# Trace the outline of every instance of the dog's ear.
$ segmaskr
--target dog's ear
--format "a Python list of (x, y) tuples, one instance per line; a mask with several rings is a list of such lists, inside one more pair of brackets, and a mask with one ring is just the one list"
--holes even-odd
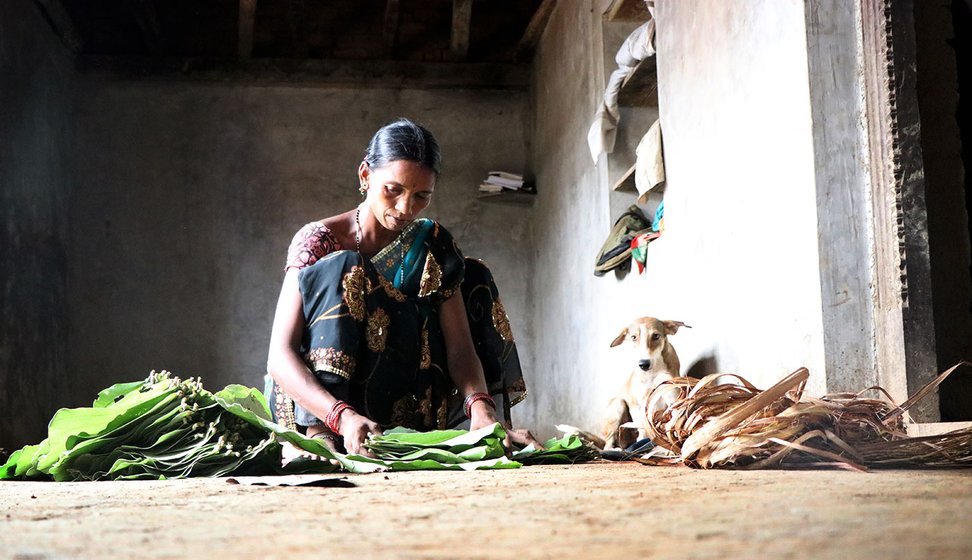
[(665, 326), (668, 335), (672, 335), (676, 334), (679, 328), (682, 327), (690, 328), (692, 327), (680, 321), (669, 320), (661, 321)]
[(621, 344), (624, 340), (628, 333), (627, 327), (625, 327), (615, 339), (614, 339), (610, 345), (611, 347), (615, 347)]

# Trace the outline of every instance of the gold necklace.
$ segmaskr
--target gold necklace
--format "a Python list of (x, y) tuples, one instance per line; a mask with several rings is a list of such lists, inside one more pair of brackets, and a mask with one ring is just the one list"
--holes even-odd
[[(356, 230), (355, 234), (356, 250), (361, 256), (360, 246), (362, 234), (362, 231), (360, 223), (360, 206), (357, 206), (355, 214), (355, 218)], [(404, 288), (404, 261), (406, 253), (406, 248), (404, 242), (401, 245), (401, 254), (399, 270), (400, 288)]]

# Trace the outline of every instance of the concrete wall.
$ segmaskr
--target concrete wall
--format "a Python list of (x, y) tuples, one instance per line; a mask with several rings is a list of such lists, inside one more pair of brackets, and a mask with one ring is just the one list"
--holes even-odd
[[(858, 206), (866, 202), (860, 152), (860, 108), (857, 104), (855, 13), (843, 13), (838, 3), (768, 0), (729, 4), (719, 0), (657, 2), (659, 106), (667, 167), (666, 233), (649, 247), (646, 274), (592, 276), (594, 256), (624, 205), (608, 190), (617, 168), (610, 160), (631, 157), (618, 152), (592, 167), (584, 140), (608, 71), (604, 62), (615, 49), (592, 2), (558, 4), (538, 50), (533, 89), (534, 118), (533, 163), (540, 191), (536, 221), (537, 259), (536, 363), (544, 368), (532, 418), (538, 432), (547, 435), (559, 421), (597, 430), (604, 405), (630, 367), (622, 350), (609, 348), (610, 339), (631, 319), (645, 314), (690, 324), (673, 338), (685, 371), (700, 375), (715, 371), (737, 372), (763, 388), (801, 366), (810, 368), (809, 394), (820, 394), (841, 382), (856, 384), (870, 359), (867, 231), (856, 233), (853, 256), (839, 257), (840, 242), (864, 222)], [(622, 120), (621, 126), (641, 127), (648, 109), (636, 109), (641, 119)], [(852, 302), (838, 311), (824, 309), (824, 301), (841, 306), (840, 295)], [(856, 360), (849, 369), (838, 362), (845, 353)], [(825, 333), (841, 319), (838, 339)], [(818, 219), (818, 208), (837, 214)], [(828, 100), (827, 79), (837, 89)]]
[(526, 163), (527, 96), (524, 92), (368, 89), (364, 90), (121, 81), (86, 75), (78, 96), (75, 170), (79, 181), (71, 212), (71, 344), (74, 367), (84, 381), (84, 399), (109, 382), (143, 377), (150, 369), (165, 368), (184, 376), (202, 376), (208, 388), (236, 382), (262, 387), (270, 329), (287, 247), (295, 231), (307, 222), (345, 211), (358, 203), (356, 170), (371, 135), (382, 123), (407, 115), (434, 131), (443, 147), (444, 168), (428, 215), (448, 226), (467, 255), (480, 257), (492, 266), (519, 342), (527, 382), (532, 381), (530, 306), (527, 296), (531, 207), (476, 200), (476, 187), (490, 169), (522, 171)]
[(713, 357), (717, 370), (737, 372), (763, 388), (801, 365), (811, 369), (810, 392), (823, 391), (825, 370), (821, 306), (813, 126), (810, 100), (804, 3), (799, 0), (764, 0), (731, 5), (717, 1), (659, 3), (658, 65), (660, 110), (666, 150), (666, 234), (648, 254), (656, 274), (644, 284), (646, 309), (661, 307), (696, 328), (677, 339), (689, 353), (688, 364), (697, 356)]
[(525, 404), (525, 420), (538, 436), (554, 435), (554, 423), (563, 422), (589, 428), (595, 416), (593, 407), (599, 407), (606, 396), (599, 381), (604, 373), (603, 360), (610, 338), (603, 337), (611, 325), (601, 281), (593, 276), (594, 256), (610, 227), (605, 166), (593, 167), (586, 142), (586, 133), (597, 102), (603, 91), (601, 48), (600, 16), (591, 12), (589, 2), (558, 2), (535, 54), (532, 93), (533, 118), (532, 163), (538, 186), (534, 226), (535, 249), (533, 255), (536, 273), (533, 278), (536, 377), (529, 402)]
[(68, 161), (70, 146), (70, 105), (73, 77), (70, 52), (57, 40), (31, 0), (0, 1), (0, 447), (10, 450), (42, 438), (49, 418), (70, 393), (71, 372), (67, 367), (67, 324), (66, 287), (67, 201), (71, 183)]

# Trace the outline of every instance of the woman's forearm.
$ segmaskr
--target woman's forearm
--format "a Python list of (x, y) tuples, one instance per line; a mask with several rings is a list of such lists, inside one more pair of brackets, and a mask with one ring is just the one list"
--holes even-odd
[(303, 330), (303, 320), (302, 303), (297, 281), (297, 270), (291, 269), (285, 277), (277, 305), (271, 335), (267, 366), (268, 372), (282, 389), (304, 408), (319, 418), (324, 418), (336, 400), (318, 381), (305, 364), (296, 351), (299, 346)]
[(464, 396), (479, 392), (488, 392), (481, 363), (475, 351), (468, 323), (465, 307), (460, 293), (456, 293), (442, 304), (440, 311), (441, 324), (446, 345), (447, 363), (451, 379), (460, 393)]
[(481, 364), (475, 352), (470, 353), (466, 352), (460, 352), (455, 354), (447, 352), (448, 369), (452, 380), (460, 394), (466, 396), (480, 392), (486, 392), (487, 388)]
[(336, 401), (335, 397), (328, 392), (306, 366), (297, 353), (290, 349), (271, 350), (268, 362), (268, 372), (275, 381), (295, 402), (318, 418), (324, 418)]

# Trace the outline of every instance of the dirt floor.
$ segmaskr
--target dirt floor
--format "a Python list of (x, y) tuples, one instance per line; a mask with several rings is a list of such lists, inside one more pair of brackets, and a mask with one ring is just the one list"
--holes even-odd
[(633, 463), (599, 463), (586, 465), (532, 467), (509, 471), (461, 472), (422, 472), (331, 476), (344, 479), (345, 487), (270, 487), (228, 483), (226, 479), (136, 482), (72, 483), (0, 482), (0, 558), (255, 558), (638, 558), (972, 558), (972, 470), (851, 472), (843, 471), (699, 471), (686, 468), (648, 467)]

